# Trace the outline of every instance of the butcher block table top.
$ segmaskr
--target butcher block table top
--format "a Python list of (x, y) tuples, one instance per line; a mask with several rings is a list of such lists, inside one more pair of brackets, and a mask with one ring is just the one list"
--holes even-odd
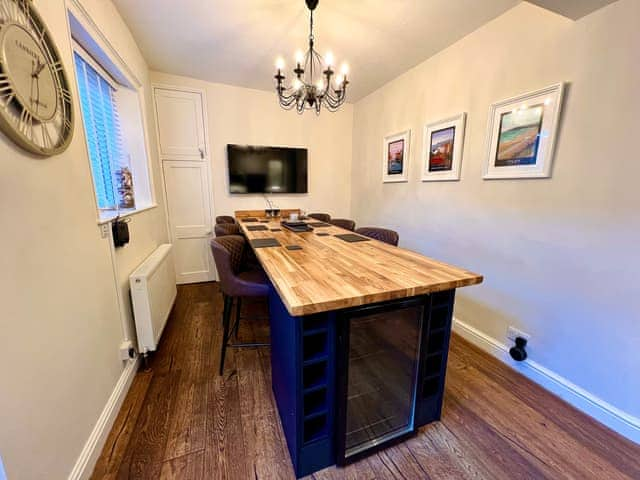
[[(432, 259), (411, 251), (373, 240), (349, 243), (334, 235), (353, 233), (335, 226), (317, 227), (312, 232), (294, 233), (281, 226), (280, 219), (274, 219), (267, 223), (238, 221), (248, 240), (274, 238), (281, 244), (276, 247), (253, 248), (257, 257), (291, 315), (299, 316), (458, 288), (481, 283), (483, 276)], [(251, 231), (246, 227), (260, 225), (267, 226), (267, 230)], [(292, 250), (286, 249), (290, 245), (297, 245), (303, 249)], [(307, 223), (313, 223), (318, 221), (310, 218)], [(279, 227), (281, 231), (270, 231)], [(329, 233), (320, 237), (318, 233)]]

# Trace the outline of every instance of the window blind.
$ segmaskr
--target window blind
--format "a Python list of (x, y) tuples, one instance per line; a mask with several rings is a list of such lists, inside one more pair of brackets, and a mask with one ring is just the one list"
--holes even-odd
[(124, 167), (130, 172), (127, 158), (124, 153), (120, 122), (114, 96), (115, 91), (111, 84), (78, 53), (74, 51), (76, 74), (78, 83), (82, 114), (86, 135), (96, 196), (99, 209), (109, 210), (124, 206), (123, 193), (119, 187), (120, 180), (118, 176)]

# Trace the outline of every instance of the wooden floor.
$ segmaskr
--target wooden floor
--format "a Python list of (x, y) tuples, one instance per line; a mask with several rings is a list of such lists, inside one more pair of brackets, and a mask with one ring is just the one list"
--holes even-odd
[[(224, 377), (217, 376), (220, 329), (221, 299), (215, 283), (180, 287), (177, 302), (158, 351), (150, 363), (151, 370), (138, 372), (95, 468), (92, 478), (197, 479), (293, 479), (294, 475), (271, 392), (269, 349), (229, 350)], [(413, 438), (343, 469), (332, 467), (312, 475), (312, 479), (537, 479), (544, 478), (605, 479), (640, 478), (640, 448), (595, 422), (458, 337), (453, 338), (449, 360), (443, 420), (426, 426)], [(240, 333), (241, 340), (268, 339), (268, 321), (243, 323)], [(259, 303), (249, 307), (252, 313), (262, 313), (266, 307)]]

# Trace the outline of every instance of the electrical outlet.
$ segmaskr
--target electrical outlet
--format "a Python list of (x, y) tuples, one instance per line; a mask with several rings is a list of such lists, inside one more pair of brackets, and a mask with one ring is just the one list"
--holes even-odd
[(508, 327), (507, 335), (507, 339), (511, 341), (511, 342), (515, 342), (516, 337), (521, 337), (527, 340), (528, 343), (529, 339), (530, 341), (531, 335), (520, 330), (512, 326)]
[(109, 223), (104, 223), (100, 225), (101, 238), (107, 238), (109, 235), (109, 230), (111, 226), (111, 224)]
[(121, 360), (125, 361), (128, 360), (135, 358), (135, 349), (134, 349), (132, 341), (128, 340), (130, 341), (125, 341), (121, 343), (120, 348), (120, 354)]

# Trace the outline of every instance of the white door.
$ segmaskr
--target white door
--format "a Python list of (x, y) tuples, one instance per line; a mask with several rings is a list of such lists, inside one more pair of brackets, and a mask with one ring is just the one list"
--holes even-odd
[(174, 160), (200, 160), (205, 159), (207, 152), (204, 124), (203, 105), (204, 104), (202, 94), (190, 91), (184, 91), (155, 87), (154, 91), (160, 154), (163, 158), (170, 158)]
[(215, 272), (210, 251), (209, 242), (212, 231), (212, 215), (210, 197), (210, 181), (208, 173), (207, 162), (200, 161), (170, 160), (163, 160), (163, 167), (169, 222), (174, 250), (174, 258), (176, 269), (177, 284), (211, 281), (215, 279)]

